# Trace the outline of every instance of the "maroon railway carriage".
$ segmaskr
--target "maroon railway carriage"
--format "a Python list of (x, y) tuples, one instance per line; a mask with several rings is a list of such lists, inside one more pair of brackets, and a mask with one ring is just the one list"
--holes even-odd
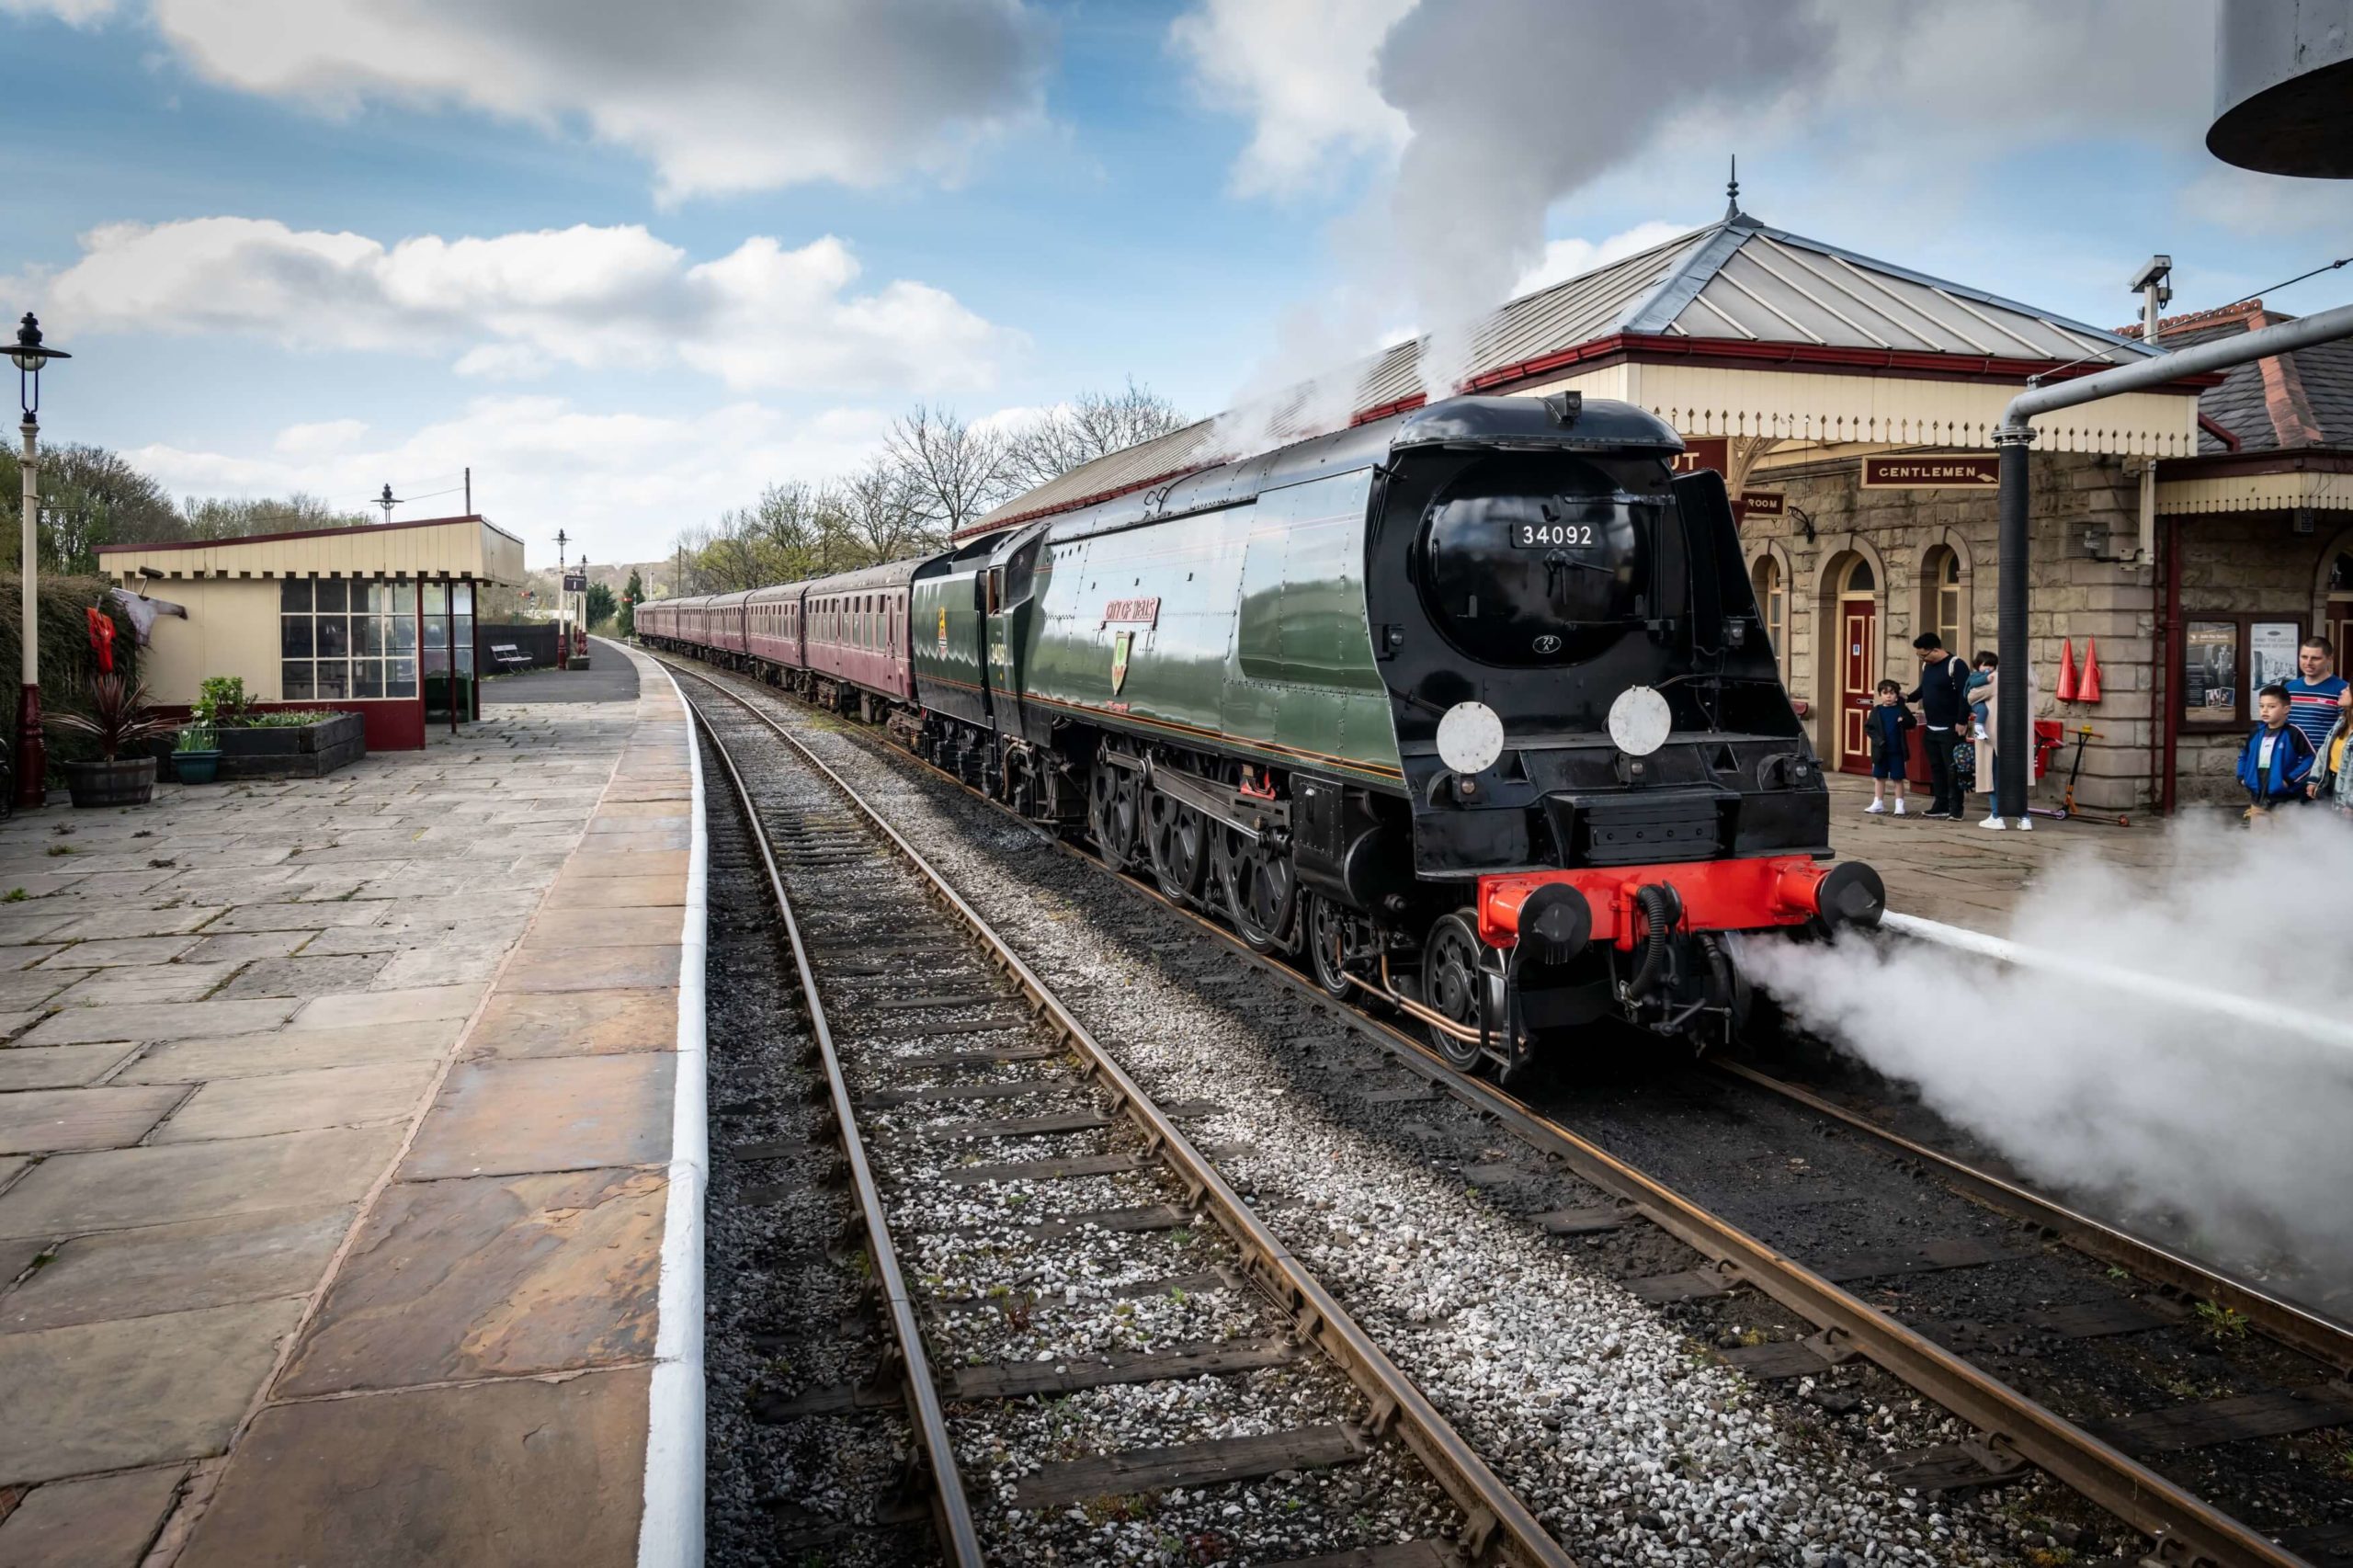
[(807, 667), (803, 642), (802, 601), (806, 588), (805, 583), (760, 588), (750, 593), (744, 608), (747, 649), (756, 666), (767, 666), (780, 675)]
[(909, 585), (921, 560), (907, 560), (818, 579), (801, 585), (804, 661), (816, 699), (848, 710), (855, 705), (869, 720), (881, 719), (895, 708), (912, 708), (915, 697), (909, 642)]

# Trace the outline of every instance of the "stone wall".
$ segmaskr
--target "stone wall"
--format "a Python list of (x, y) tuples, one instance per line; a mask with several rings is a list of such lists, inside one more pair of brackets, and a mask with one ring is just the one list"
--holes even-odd
[[(1915, 685), (1918, 667), (1911, 639), (1934, 624), (1934, 587), (1925, 578), (1930, 553), (1939, 544), (1953, 549), (1961, 567), (1962, 655), (1996, 647), (1997, 499), (1990, 490), (1864, 490), (1859, 457), (1765, 456), (1747, 478), (1747, 488), (1784, 491), (1789, 515), (1751, 520), (1742, 530), (1749, 562), (1768, 551), (1779, 559), (1789, 590), (1787, 676), (1792, 695), (1812, 705), (1814, 743), (1827, 762), (1836, 762), (1838, 671), (1829, 622), (1847, 563), (1859, 556), (1870, 562), (1877, 585), (1881, 675)], [(2093, 724), (2100, 737), (2086, 747), (2077, 801), (2087, 807), (2121, 812), (2144, 807), (2151, 798), (2152, 665), (2155, 606), (2151, 570), (2093, 559), (2084, 544), (2088, 528), (2101, 554), (2130, 557), (2138, 540), (2138, 464), (2119, 457), (2038, 452), (2031, 459), (2030, 648), (2041, 695), (2036, 716)], [(2089, 640), (2097, 640), (2105, 698), (2098, 706), (2065, 713), (2053, 699), (2063, 639), (2072, 639), (2079, 664)]]

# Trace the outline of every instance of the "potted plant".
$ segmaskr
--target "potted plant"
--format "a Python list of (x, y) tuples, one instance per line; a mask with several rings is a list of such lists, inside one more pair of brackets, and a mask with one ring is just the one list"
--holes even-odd
[(176, 778), (183, 784), (207, 784), (215, 781), (221, 756), (216, 733), (210, 725), (199, 723), (182, 727), (178, 732), (173, 756)]
[(99, 752), (98, 759), (61, 763), (75, 808), (146, 803), (151, 799), (157, 768), (154, 755), (122, 756), (121, 752), (144, 741), (170, 733), (173, 724), (151, 713), (145, 688), (118, 673), (101, 673), (90, 677), (87, 713), (62, 712), (49, 718), (51, 728), (93, 737)]

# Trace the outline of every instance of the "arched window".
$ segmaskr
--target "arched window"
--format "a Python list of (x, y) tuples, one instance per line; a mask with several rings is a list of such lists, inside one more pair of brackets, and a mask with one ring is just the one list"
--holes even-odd
[(1877, 587), (1875, 574), (1869, 558), (1858, 554), (1847, 569), (1841, 589), (1842, 596), (1871, 594)]
[(1965, 637), (1961, 570), (1958, 552), (1949, 546), (1938, 545), (1927, 551), (1922, 574), (1920, 617), (1920, 630), (1936, 632), (1946, 649), (1968, 657)]
[(1766, 633), (1776, 660), (1786, 678), (1787, 618), (1787, 587), (1778, 559), (1768, 553), (1759, 557), (1752, 568), (1752, 584)]

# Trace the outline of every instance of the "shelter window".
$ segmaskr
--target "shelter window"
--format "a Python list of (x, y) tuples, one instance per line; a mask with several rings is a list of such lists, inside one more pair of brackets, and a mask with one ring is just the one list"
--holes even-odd
[(289, 578), (280, 582), (281, 695), (285, 700), (413, 699), (417, 695), (417, 597), (415, 585)]

